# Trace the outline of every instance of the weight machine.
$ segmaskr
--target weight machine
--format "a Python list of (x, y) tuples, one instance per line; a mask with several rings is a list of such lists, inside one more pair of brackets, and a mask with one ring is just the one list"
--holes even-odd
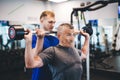
[[(84, 13), (86, 11), (93, 11), (97, 10), (106, 6), (110, 3), (114, 3), (119, 1), (117, 0), (110, 0), (108, 1), (97, 1), (88, 5), (81, 8), (73, 8), (73, 11), (71, 13), (70, 21), (73, 26), (73, 15), (77, 17), (78, 27), (79, 31), (80, 29), (80, 22), (78, 14), (79, 10), (81, 13), (81, 19), (83, 16), (84, 24), (85, 22), (85, 27), (83, 27), (84, 30), (87, 29), (86, 32), (87, 30), (90, 34), (91, 32), (91, 36), (93, 32), (91, 25), (91, 23), (88, 23), (87, 25)], [(90, 80), (90, 76), (89, 71), (90, 73), (89, 68), (89, 63), (90, 59), (89, 61), (89, 55), (87, 55), (86, 66), (87, 71), (86, 69), (87, 76), (87, 80)], [(78, 39), (78, 41), (81, 49), (81, 37), (79, 34)], [(77, 48), (78, 48), (78, 47), (77, 46)]]

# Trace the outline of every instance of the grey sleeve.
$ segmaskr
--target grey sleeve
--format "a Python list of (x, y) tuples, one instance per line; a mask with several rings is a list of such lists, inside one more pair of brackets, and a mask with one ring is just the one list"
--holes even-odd
[(39, 54), (39, 55), (42, 60), (44, 65), (48, 64), (53, 62), (54, 56), (54, 51), (53, 47), (50, 47), (44, 50), (44, 51)]

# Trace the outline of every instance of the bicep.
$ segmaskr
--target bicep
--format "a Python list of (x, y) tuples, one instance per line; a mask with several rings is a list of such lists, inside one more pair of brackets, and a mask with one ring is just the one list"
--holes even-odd
[(39, 56), (35, 56), (37, 57), (34, 57), (34, 63), (33, 67), (42, 67), (44, 65), (42, 60)]
[(43, 66), (43, 62), (41, 58), (39, 56), (35, 56), (37, 57), (34, 57), (32, 62), (26, 62), (28, 63), (24, 65), (26, 65), (26, 68), (31, 68), (42, 67)]

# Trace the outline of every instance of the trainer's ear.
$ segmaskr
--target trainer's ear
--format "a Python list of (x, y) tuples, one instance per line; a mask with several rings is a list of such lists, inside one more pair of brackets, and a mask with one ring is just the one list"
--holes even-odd
[(43, 19), (40, 19), (40, 23), (44, 22), (43, 21)]
[(45, 18), (41, 18), (40, 21), (42, 23), (44, 19)]

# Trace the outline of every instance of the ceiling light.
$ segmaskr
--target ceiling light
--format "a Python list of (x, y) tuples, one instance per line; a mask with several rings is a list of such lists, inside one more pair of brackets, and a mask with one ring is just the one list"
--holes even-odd
[(50, 1), (58, 3), (66, 1), (69, 1), (67, 0), (47, 0)]

